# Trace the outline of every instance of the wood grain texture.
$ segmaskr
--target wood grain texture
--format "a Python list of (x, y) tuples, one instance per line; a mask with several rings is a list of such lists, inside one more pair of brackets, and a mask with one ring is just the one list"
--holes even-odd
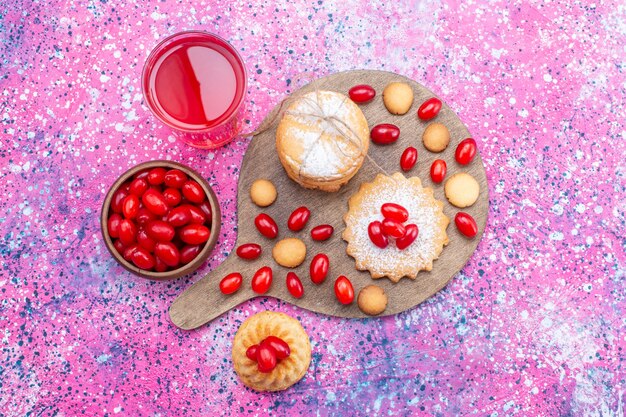
[[(406, 176), (420, 176), (424, 187), (432, 187), (436, 198), (444, 202), (444, 212), (452, 221), (447, 230), (450, 240), (430, 272), (421, 271), (415, 280), (405, 278), (395, 284), (387, 279), (373, 280), (368, 272), (356, 271), (354, 260), (346, 254), (346, 242), (340, 238), (345, 226), (342, 218), (347, 209), (347, 200), (358, 190), (361, 183), (372, 181), (380, 171), (372, 162), (366, 160), (357, 175), (336, 193), (308, 190), (289, 179), (279, 161), (275, 148), (275, 124), (252, 139), (243, 161), (238, 187), (238, 236), (235, 248), (242, 243), (254, 242), (262, 244), (263, 255), (255, 261), (246, 261), (238, 258), (234, 250), (222, 264), (188, 289), (175, 300), (170, 309), (170, 315), (174, 324), (184, 329), (197, 328), (239, 304), (256, 296), (249, 287), (252, 277), (261, 266), (270, 265), (274, 272), (273, 284), (267, 295), (286, 301), (309, 310), (339, 317), (369, 317), (360, 311), (355, 301), (352, 305), (343, 306), (335, 299), (333, 287), (335, 278), (344, 274), (352, 280), (356, 294), (364, 287), (373, 283), (382, 287), (389, 297), (388, 307), (382, 315), (392, 315), (414, 307), (441, 290), (466, 263), (476, 249), (485, 228), (488, 210), (488, 185), (480, 153), (469, 166), (460, 166), (453, 160), (457, 143), (472, 135), (452, 110), (445, 104), (435, 121), (447, 125), (451, 135), (451, 143), (444, 152), (437, 154), (427, 151), (422, 144), (421, 135), (429, 122), (422, 122), (416, 116), (417, 106), (434, 94), (423, 86), (400, 75), (381, 71), (358, 70), (334, 74), (314, 81), (296, 92), (298, 94), (318, 89), (332, 90), (346, 94), (353, 85), (365, 83), (374, 87), (378, 94), (372, 102), (361, 106), (371, 128), (378, 123), (393, 123), (401, 129), (400, 140), (391, 146), (370, 145), (369, 156), (389, 174), (399, 171), (399, 157), (407, 146), (415, 146), (419, 153), (417, 165)], [(460, 235), (454, 224), (454, 216), (459, 210), (446, 201), (443, 184), (433, 184), (429, 175), (430, 165), (436, 159), (444, 159), (449, 167), (446, 179), (458, 172), (469, 172), (479, 183), (481, 188), (478, 201), (471, 207), (462, 210), (475, 217), (479, 230), (478, 235), (471, 241)], [(306, 295), (299, 300), (292, 297), (285, 287), (285, 277), (289, 270), (276, 264), (271, 255), (272, 246), (284, 237), (300, 237), (307, 246), (307, 255), (303, 264), (293, 270), (302, 280)], [(381, 94), (385, 86), (391, 81), (406, 81), (412, 85), (415, 95), (415, 101), (410, 111), (404, 116), (391, 115), (384, 107)], [(250, 202), (249, 191), (252, 181), (264, 177), (274, 183), (278, 191), (278, 198), (272, 206), (262, 209)], [(327, 253), (332, 264), (327, 280), (318, 287), (309, 280), (309, 262), (319, 252)], [(269, 240), (260, 235), (254, 225), (254, 217), (261, 212), (269, 213), (278, 223), (280, 231), (277, 239)], [(291, 212), (303, 204), (311, 210), (311, 218), (303, 231), (294, 234), (285, 225)], [(241, 289), (234, 295), (224, 297), (219, 290), (219, 282), (226, 274), (237, 271), (241, 273), (245, 279)], [(314, 226), (326, 223), (333, 225), (335, 229), (333, 237), (325, 242), (314, 242), (309, 233)], [(275, 120), (276, 107), (265, 120)]]

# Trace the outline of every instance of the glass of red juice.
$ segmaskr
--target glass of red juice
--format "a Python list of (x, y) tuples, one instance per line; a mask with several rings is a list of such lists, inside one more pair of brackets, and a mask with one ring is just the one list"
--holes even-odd
[(147, 105), (158, 119), (173, 129), (179, 139), (194, 147), (210, 149), (224, 145), (234, 138), (241, 130), (244, 116), (244, 97), (247, 90), (247, 79), (245, 66), (239, 54), (227, 41), (216, 35), (201, 31), (188, 31), (175, 34), (163, 40), (151, 52), (144, 66), (142, 77), (142, 90)]

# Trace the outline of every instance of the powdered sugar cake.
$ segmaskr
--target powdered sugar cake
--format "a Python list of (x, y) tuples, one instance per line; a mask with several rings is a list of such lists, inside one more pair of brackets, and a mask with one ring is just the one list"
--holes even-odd
[[(403, 277), (415, 279), (420, 270), (430, 271), (433, 267), (433, 261), (438, 258), (443, 248), (449, 241), (446, 230), (451, 220), (442, 212), (444, 203), (434, 198), (432, 189), (422, 187), (421, 180), (416, 177), (406, 178), (402, 173), (396, 173), (391, 176), (378, 174), (373, 182), (362, 184), (358, 192), (349, 199), (348, 211), (344, 217), (346, 227), (342, 237), (348, 242), (347, 253), (355, 259), (357, 269), (369, 271), (373, 279), (385, 277), (396, 283)], [(386, 203), (396, 203), (408, 210), (409, 217), (405, 224), (417, 224), (419, 232), (418, 237), (407, 249), (400, 250), (391, 242), (384, 250), (373, 244), (368, 235), (368, 225), (374, 220), (382, 220), (381, 206)]]
[[(306, 309), (330, 315), (345, 317), (367, 317), (358, 307), (356, 302), (345, 306), (336, 301), (333, 291), (334, 280), (341, 274), (351, 279), (356, 294), (366, 286), (374, 283), (383, 288), (388, 297), (388, 305), (383, 315), (395, 314), (414, 307), (442, 289), (465, 264), (477, 247), (486, 224), (488, 208), (488, 184), (480, 154), (466, 167), (455, 163), (454, 154), (457, 144), (464, 139), (472, 136), (451, 108), (444, 103), (440, 113), (432, 122), (442, 123), (450, 130), (451, 143), (442, 153), (434, 154), (424, 149), (420, 138), (429, 122), (421, 122), (415, 114), (420, 103), (436, 95), (419, 84), (403, 76), (387, 72), (359, 70), (339, 73), (316, 80), (294, 93), (300, 95), (319, 90), (328, 90), (346, 95), (350, 88), (358, 84), (370, 84), (378, 93), (372, 102), (359, 106), (370, 127), (380, 123), (393, 123), (401, 129), (400, 137), (396, 143), (386, 146), (370, 144), (367, 157), (354, 177), (336, 192), (332, 193), (304, 188), (289, 178), (280, 162), (275, 145), (279, 105), (265, 119), (276, 122), (271, 128), (255, 136), (251, 141), (243, 160), (238, 185), (238, 242), (224, 242), (214, 253), (216, 257), (225, 252), (231, 254), (222, 263), (188, 289), (175, 301), (170, 310), (171, 319), (177, 326), (188, 329), (198, 327), (243, 302), (257, 296), (250, 288), (250, 279), (261, 266), (270, 266), (274, 272), (274, 281), (266, 296), (280, 299)], [(398, 171), (400, 156), (408, 146), (417, 147), (419, 154), (417, 165), (404, 176), (420, 178), (423, 188), (431, 188), (435, 199), (443, 203), (443, 215), (452, 220), (459, 210), (447, 202), (443, 184), (433, 184), (428, 173), (434, 159), (444, 159), (448, 165), (448, 178), (458, 172), (468, 172), (480, 183), (480, 196), (475, 204), (462, 210), (473, 216), (478, 225), (478, 235), (472, 240), (461, 235), (452, 223), (446, 229), (449, 242), (433, 263), (432, 270), (421, 269), (414, 279), (402, 279), (396, 282), (386, 279), (373, 280), (369, 271), (360, 271), (355, 268), (355, 260), (346, 253), (347, 243), (341, 238), (346, 226), (343, 219), (348, 209), (348, 201), (364, 184), (373, 182), (379, 174), (389, 175)], [(409, 112), (404, 116), (391, 115), (383, 105), (381, 94), (386, 85), (394, 81), (407, 82), (413, 88), (415, 100)], [(278, 265), (271, 256), (273, 244), (279, 240), (291, 237), (300, 239), (308, 246), (305, 260), (298, 268), (287, 269)], [(277, 202), (261, 210), (251, 201), (249, 191), (253, 181), (263, 177), (273, 182), (278, 192)], [(309, 266), (312, 258), (319, 253), (326, 253), (330, 260), (330, 274), (322, 285), (314, 285), (309, 279)], [(278, 224), (279, 234), (277, 240), (271, 241), (261, 236), (254, 226), (254, 217), (261, 212), (271, 215)], [(287, 229), (287, 220), (292, 211), (301, 206), (309, 207), (312, 215), (305, 229), (296, 233)], [(219, 292), (219, 281), (231, 272), (241, 272), (245, 282), (237, 293), (227, 296)], [(263, 254), (255, 261), (246, 261), (236, 257), (235, 250), (239, 245), (253, 242), (263, 246)], [(296, 299), (290, 295), (284, 283), (288, 271), (296, 272), (304, 286), (304, 297)], [(333, 237), (325, 242), (314, 242), (309, 235), (312, 227), (327, 223), (336, 228)], [(427, 233), (422, 226), (421, 234)], [(223, 227), (234, 227), (226, 223)], [(480, 149), (482, 141), (477, 140)]]
[(332, 192), (336, 191), (354, 176), (363, 163), (369, 147), (369, 131), (367, 121), (360, 108), (345, 95), (336, 92), (319, 90), (297, 97), (288, 107), (276, 129), (276, 149), (281, 162), (288, 176), (304, 187)]

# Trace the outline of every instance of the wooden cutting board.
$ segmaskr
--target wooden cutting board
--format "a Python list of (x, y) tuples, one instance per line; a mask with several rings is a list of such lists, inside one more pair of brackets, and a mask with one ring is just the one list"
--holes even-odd
[[(421, 122), (415, 114), (419, 105), (434, 94), (423, 86), (400, 75), (383, 71), (358, 70), (334, 74), (314, 81), (293, 94), (299, 94), (319, 89), (346, 93), (355, 84), (370, 84), (378, 93), (372, 102), (361, 106), (370, 127), (380, 123), (393, 123), (401, 129), (400, 139), (394, 145), (384, 146), (370, 144), (369, 156), (389, 174), (399, 171), (399, 158), (406, 147), (413, 146), (419, 150), (418, 164), (406, 176), (418, 176), (425, 187), (432, 187), (436, 198), (444, 202), (444, 212), (452, 221), (447, 230), (450, 241), (430, 272), (421, 271), (415, 280), (405, 278), (395, 284), (385, 278), (373, 281), (368, 272), (356, 271), (354, 260), (346, 254), (346, 243), (341, 237), (345, 225), (342, 218), (347, 209), (347, 201), (363, 182), (371, 182), (380, 171), (371, 161), (366, 160), (357, 175), (335, 194), (305, 189), (288, 178), (278, 158), (275, 147), (275, 130), (279, 118), (275, 116), (279, 106), (268, 115), (264, 124), (272, 120), (271, 127), (253, 138), (244, 157), (238, 187), (238, 233), (237, 242), (230, 255), (224, 262), (181, 294), (168, 310), (173, 323), (183, 329), (197, 328), (236, 306), (257, 296), (251, 289), (250, 282), (255, 272), (263, 266), (270, 266), (274, 272), (273, 284), (266, 296), (274, 297), (309, 310), (335, 316), (358, 318), (367, 316), (359, 310), (356, 301), (348, 306), (341, 305), (334, 296), (334, 280), (340, 275), (345, 275), (352, 281), (356, 295), (365, 285), (374, 284), (383, 287), (389, 299), (387, 308), (382, 315), (392, 315), (414, 307), (441, 290), (466, 263), (477, 247), (485, 227), (488, 210), (488, 188), (484, 167), (479, 153), (468, 167), (455, 163), (454, 154), (458, 142), (472, 135), (446, 103), (434, 121), (445, 124), (451, 133), (451, 143), (444, 152), (437, 154), (426, 151), (420, 138), (429, 122)], [(459, 210), (446, 201), (443, 184), (434, 184), (430, 179), (429, 170), (434, 159), (444, 159), (448, 166), (447, 178), (459, 171), (469, 172), (479, 183), (481, 188), (478, 201), (472, 206), (463, 210), (473, 216), (479, 227), (478, 235), (470, 240), (461, 235), (454, 224), (454, 216)], [(274, 244), (285, 237), (299, 237), (307, 245), (307, 256), (303, 264), (293, 270), (302, 280), (306, 292), (302, 299), (293, 298), (286, 289), (285, 278), (289, 270), (276, 264), (271, 253)], [(414, 105), (406, 115), (400, 116), (389, 114), (382, 101), (382, 90), (391, 81), (405, 81), (412, 85), (415, 95)], [(250, 185), (258, 178), (271, 179), (278, 191), (278, 198), (272, 206), (262, 209), (252, 203), (249, 194)], [(309, 277), (309, 265), (312, 258), (319, 252), (326, 253), (330, 260), (330, 270), (326, 281), (319, 286), (312, 283)], [(263, 211), (274, 218), (279, 227), (279, 236), (272, 241), (264, 237), (254, 227), (254, 218)], [(311, 210), (311, 217), (305, 229), (296, 233), (290, 231), (286, 225), (288, 217), (295, 208), (305, 205)], [(219, 290), (219, 281), (230, 272), (241, 272), (245, 282), (236, 294), (225, 296)], [(264, 249), (261, 257), (253, 261), (246, 261), (236, 256), (235, 249), (241, 244), (251, 242), (260, 244)], [(335, 232), (330, 240), (323, 242), (312, 241), (309, 232), (314, 226), (327, 223), (334, 226)]]

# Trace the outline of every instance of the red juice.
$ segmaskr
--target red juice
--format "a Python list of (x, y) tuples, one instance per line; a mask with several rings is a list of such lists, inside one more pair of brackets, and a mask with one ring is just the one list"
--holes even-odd
[(183, 32), (166, 39), (153, 50), (144, 68), (143, 81), (143, 89), (147, 104), (156, 116), (167, 125), (181, 132), (193, 134), (202, 133), (202, 137), (188, 135), (182, 139), (194, 146), (205, 147), (213, 147), (221, 145), (238, 133), (241, 106), (246, 89), (246, 79), (245, 68), (241, 59), (235, 50), (224, 40), (214, 35), (204, 32)]

